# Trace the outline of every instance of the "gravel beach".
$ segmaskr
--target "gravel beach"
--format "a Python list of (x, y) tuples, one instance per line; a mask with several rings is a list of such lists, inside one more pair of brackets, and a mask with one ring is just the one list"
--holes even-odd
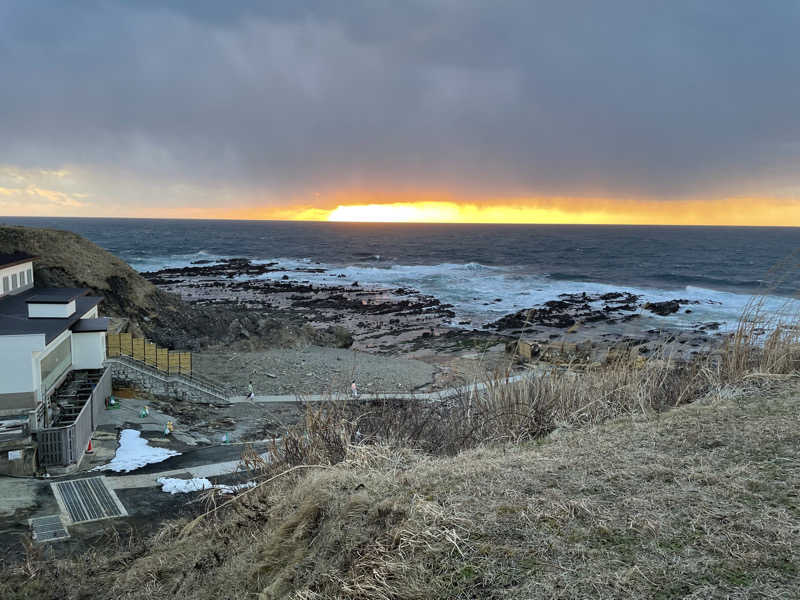
[(243, 395), (247, 393), (248, 381), (252, 380), (256, 395), (340, 393), (348, 393), (351, 381), (355, 378), (360, 392), (395, 392), (424, 391), (433, 381), (436, 367), (418, 360), (374, 355), (347, 349), (309, 346), (303, 349), (277, 349), (248, 352), (198, 352), (193, 355), (194, 367), (202, 375), (216, 379), (233, 387), (235, 393)]

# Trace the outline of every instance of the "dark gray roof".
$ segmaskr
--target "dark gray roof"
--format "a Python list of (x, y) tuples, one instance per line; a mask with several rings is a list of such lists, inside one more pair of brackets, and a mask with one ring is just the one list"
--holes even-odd
[[(47, 344), (78, 322), (84, 314), (103, 301), (102, 297), (89, 296), (90, 290), (75, 288), (62, 288), (58, 289), (32, 289), (19, 294), (6, 296), (0, 299), (0, 335), (19, 335), (44, 334)], [(74, 295), (76, 302), (76, 312), (68, 318), (28, 318), (28, 301), (32, 296), (51, 293), (55, 294)]]
[(89, 290), (85, 289), (67, 288), (51, 288), (40, 291), (28, 297), (26, 303), (51, 304), (67, 304), (81, 296), (87, 295)]
[(109, 320), (107, 317), (102, 317), (98, 318), (87, 318), (78, 320), (71, 328), (74, 333), (99, 332), (105, 332), (108, 330)]
[(0, 268), (3, 268), (13, 266), (27, 262), (30, 262), (38, 257), (22, 252), (17, 252), (13, 254), (0, 254)]

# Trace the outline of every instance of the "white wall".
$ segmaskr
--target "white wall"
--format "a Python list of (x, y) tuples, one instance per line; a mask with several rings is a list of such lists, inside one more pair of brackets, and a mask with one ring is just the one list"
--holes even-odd
[(38, 392), (38, 360), (34, 362), (34, 353), (42, 351), (45, 347), (45, 336), (40, 334), (22, 335), (0, 336), (0, 393)]
[(91, 309), (84, 314), (81, 318), (83, 319), (92, 318), (98, 318), (98, 306), (96, 305)]
[(65, 304), (41, 303), (28, 303), (28, 314), (29, 318), (67, 318), (74, 314), (76, 309), (76, 303), (74, 300)]
[[(32, 287), (32, 281), (28, 283), (28, 272), (30, 269), (32, 277), (32, 262), (29, 262), (18, 265), (1, 269), (0, 270), (0, 296), (11, 295)], [(8, 290), (8, 292), (4, 292), (3, 279), (8, 276), (9, 286), (15, 273), (17, 276), (17, 288)], [(21, 283), (20, 278), (24, 274), (25, 278), (25, 284)]]
[(92, 369), (101, 368), (106, 355), (105, 340), (106, 335), (105, 332), (72, 333), (72, 346), (73, 368), (78, 369)]
[[(41, 361), (63, 342), (67, 338), (71, 339), (72, 333), (70, 330), (66, 330), (50, 342), (46, 347), (44, 351), (36, 354), (34, 358), (34, 376), (35, 380), (40, 387), (42, 383)], [(42, 396), (47, 393), (48, 389), (41, 389), (41, 394)], [(43, 396), (40, 400), (44, 400)]]

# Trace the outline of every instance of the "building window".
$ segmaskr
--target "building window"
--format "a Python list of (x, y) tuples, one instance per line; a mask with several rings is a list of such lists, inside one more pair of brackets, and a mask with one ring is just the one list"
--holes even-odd
[(11, 277), (11, 288), (15, 290), (18, 286), (18, 276), (15, 272)]
[(26, 274), (24, 271), (19, 273), (19, 283), (20, 287), (24, 286), (26, 283)]
[(28, 269), (27, 274), (27, 281), (29, 285), (33, 284), (33, 271), (32, 269)]
[(9, 292), (10, 291), (9, 278), (10, 277), (7, 276), (3, 277), (3, 292), (4, 294)]
[(68, 337), (57, 346), (46, 356), (41, 360), (41, 371), (42, 390), (45, 394), (53, 384), (68, 370), (72, 363), (71, 346), (71, 338)]

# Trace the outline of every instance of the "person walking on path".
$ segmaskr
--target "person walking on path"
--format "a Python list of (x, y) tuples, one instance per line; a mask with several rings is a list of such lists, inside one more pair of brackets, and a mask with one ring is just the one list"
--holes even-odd
[(358, 391), (357, 386), (355, 380), (353, 380), (350, 387), (351, 387), (351, 393), (353, 398), (357, 398), (358, 396)]
[(252, 380), (251, 380), (248, 385), (248, 394), (247, 399), (251, 401), (253, 401), (255, 396), (254, 391), (253, 384)]

